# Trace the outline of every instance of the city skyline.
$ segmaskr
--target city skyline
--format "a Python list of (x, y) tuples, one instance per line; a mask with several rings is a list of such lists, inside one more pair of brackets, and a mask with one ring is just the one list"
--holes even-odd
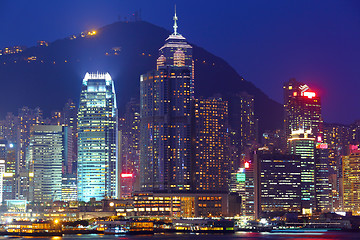
[[(78, 219), (91, 219), (90, 225), (96, 225), (96, 233), (147, 232), (164, 228), (160, 231), (198, 231), (200, 217), (212, 221), (206, 231), (235, 232), (235, 229), (269, 231), (305, 230), (312, 225), (316, 228), (360, 229), (360, 202), (358, 198), (360, 180), (360, 119), (348, 125), (327, 123), (322, 111), (325, 97), (313, 82), (305, 79), (286, 78), (278, 88), (282, 92), (283, 104), (276, 103), (249, 81), (239, 74), (225, 61), (188, 41), (188, 36), (182, 32), (181, 18), (175, 5), (172, 18), (166, 20), (173, 23), (171, 32), (142, 20), (140, 12), (102, 28), (88, 30), (55, 42), (37, 41), (37, 46), (32, 48), (17, 46), (0, 49), (0, 76), (29, 77), (21, 84), (16, 84), (8, 90), (5, 84), (2, 90), (17, 91), (17, 98), (26, 103), (15, 111), (0, 117), (0, 222), (7, 224), (7, 232), (12, 232), (9, 217), (30, 222), (25, 231), (15, 225), (20, 234), (46, 232), (53, 227), (56, 234), (65, 232), (59, 221), (74, 221)], [(174, 229), (155, 226), (157, 220), (168, 217)], [(11, 105), (11, 96), (0, 93), (4, 100), (2, 106)], [(50, 222), (44, 229), (36, 225), (42, 218)], [(51, 101), (61, 102), (61, 110), (56, 109)], [(191, 221), (180, 227), (177, 221)], [(31, 104), (35, 99), (45, 107)], [(44, 76), (35, 83), (33, 76)], [(39, 101), (47, 93), (48, 100)], [(76, 92), (78, 98), (68, 99)], [(78, 76), (85, 68), (87, 73)], [(56, 85), (47, 79), (56, 80)], [(120, 228), (124, 223), (128, 228)], [(189, 229), (197, 224), (197, 229)]]
[[(246, 79), (253, 83), (272, 98), (281, 103), (281, 91), (278, 87), (285, 81), (293, 77), (310, 85), (322, 97), (324, 122), (350, 123), (360, 117), (357, 113), (349, 115), (347, 113), (356, 107), (357, 97), (356, 91), (359, 62), (357, 56), (360, 50), (356, 42), (360, 39), (358, 13), (359, 7), (358, 2), (354, 1), (339, 2), (335, 1), (320, 1), (316, 3), (307, 1), (295, 4), (278, 1), (268, 4), (263, 1), (258, 1), (251, 3), (245, 1), (240, 3), (231, 3), (227, 6), (219, 6), (225, 12), (211, 15), (214, 4), (210, 2), (206, 5), (198, 3), (186, 10), (187, 2), (178, 3), (178, 11), (181, 15), (179, 32), (189, 36), (189, 42), (199, 45), (224, 58)], [(118, 20), (119, 14), (123, 21), (126, 16), (130, 19), (130, 15), (141, 8), (143, 19), (169, 29), (171, 25), (166, 20), (173, 14), (168, 10), (174, 7), (175, 1), (160, 1), (156, 3), (158, 10), (153, 9), (151, 4), (143, 2), (127, 4), (108, 1), (104, 4), (94, 1), (87, 2), (86, 7), (77, 2), (69, 11), (76, 11), (81, 7), (80, 13), (72, 16), (70, 25), (68, 17), (54, 11), (54, 5), (39, 1), (33, 5), (20, 0), (13, 3), (6, 3), (3, 8), (2, 21), (3, 26), (7, 33), (0, 42), (0, 48), (12, 45), (24, 45), (31, 46), (35, 45), (37, 40), (53, 41), (82, 31), (100, 27)], [(29, 18), (26, 22), (9, 17), (7, 12), (15, 12), (15, 16), (22, 13)], [(28, 24), (32, 24), (48, 30), (30, 31), (22, 28)], [(40, 18), (48, 18), (53, 19), (57, 15), (62, 21), (51, 21), (45, 24)], [(93, 11), (93, 16), (91, 20), (83, 14)], [(219, 35), (229, 44), (219, 44)], [(70, 3), (66, 2), (58, 6), (68, 8)], [(269, 8), (266, 17), (262, 16), (265, 8)], [(12, 24), (8, 24), (6, 18), (13, 19)], [(195, 23), (189, 15), (195, 15)], [(230, 22), (240, 26), (234, 28)], [(200, 27), (206, 27), (199, 31), (194, 31)], [(16, 5), (16, 11), (9, 11)], [(165, 13), (160, 16), (157, 11)], [(26, 10), (33, 9), (31, 13)], [(290, 57), (292, 61), (286, 61)], [(55, 15), (50, 17), (49, 13)], [(326, 9), (322, 8), (326, 4)], [(212, 29), (207, 28), (211, 25)]]

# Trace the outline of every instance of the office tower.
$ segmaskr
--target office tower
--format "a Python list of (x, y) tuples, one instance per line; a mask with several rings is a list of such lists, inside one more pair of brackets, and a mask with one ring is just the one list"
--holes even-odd
[(86, 73), (83, 80), (78, 113), (78, 162), (77, 166), (78, 186), (78, 200), (87, 202), (92, 198), (100, 200), (106, 197), (117, 197), (117, 185), (118, 177), (117, 166), (118, 138), (117, 140), (118, 126), (118, 117), (115, 92), (114, 83), (109, 73)]
[(192, 179), (191, 172), (192, 163), (191, 142), (191, 102), (193, 98), (194, 70), (192, 56), (192, 47), (187, 43), (185, 38), (177, 32), (176, 14), (175, 17), (174, 31), (166, 40), (165, 45), (160, 48), (157, 63), (157, 69), (140, 76), (140, 168), (141, 176), (140, 183), (142, 191), (187, 191), (191, 190)]
[(237, 171), (240, 166), (240, 164), (244, 162), (244, 154), (253, 144), (257, 142), (258, 130), (258, 121), (255, 117), (254, 108), (254, 97), (245, 92), (241, 92), (231, 96), (229, 102), (229, 120), (230, 134), (232, 149), (232, 172)]
[(73, 149), (71, 158), (69, 158), (69, 162), (67, 163), (67, 167), (68, 168), (64, 169), (65, 173), (72, 174), (77, 174), (77, 122), (77, 108), (74, 103), (73, 100), (69, 99), (67, 103), (65, 105), (62, 112), (63, 124), (71, 129), (72, 137)]
[(343, 176), (343, 211), (348, 212), (352, 212), (353, 215), (360, 215), (360, 197), (359, 199), (360, 193), (360, 150), (357, 148), (352, 148), (349, 155), (343, 157), (343, 164), (342, 168)]
[(194, 100), (194, 120), (193, 122), (195, 126), (195, 164), (194, 162), (195, 179), (194, 190), (197, 192), (228, 192), (228, 188), (230, 173), (229, 168), (230, 166), (228, 150), (229, 143), (228, 130), (228, 102), (221, 99), (211, 98), (213, 99), (204, 99)]
[(5, 161), (5, 172), (3, 173), (2, 188), (2, 197), (3, 201), (6, 200), (15, 199), (15, 181), (16, 159), (16, 149), (15, 144), (11, 143), (4, 139), (0, 139), (0, 161), (3, 160)]
[(63, 163), (66, 162), (69, 152), (70, 139), (71, 134), (69, 134), (67, 127), (54, 125), (39, 125), (31, 127), (31, 133), (29, 151), (31, 158), (32, 165), (31, 167), (33, 174), (32, 188), (33, 200), (35, 204), (49, 203), (54, 201), (61, 200), (62, 192), (62, 187)]
[(294, 79), (290, 79), (289, 81), (285, 83), (283, 87), (284, 91), (285, 128), (285, 135), (287, 139), (291, 137), (292, 131), (296, 131), (302, 129), (307, 130), (311, 130), (314, 137), (315, 137), (321, 141), (323, 132), (323, 121), (321, 115), (321, 103), (320, 98), (317, 93), (313, 91), (305, 84), (299, 82)]
[(311, 130), (305, 130), (300, 129), (292, 132), (291, 137), (288, 141), (289, 153), (295, 155), (301, 155), (301, 190), (302, 212), (304, 214), (312, 214), (315, 209), (316, 205), (315, 198), (315, 139), (316, 138), (312, 137)]
[(329, 212), (331, 208), (330, 201), (330, 190), (331, 190), (329, 182), (329, 176), (330, 178), (329, 169), (330, 168), (329, 161), (329, 150), (326, 143), (317, 143), (315, 151), (315, 182), (316, 204), (316, 208), (318, 212)]
[(290, 212), (301, 213), (301, 160), (300, 156), (294, 155), (272, 154), (260, 154), (256, 156), (255, 167), (256, 182), (255, 187), (258, 216), (265, 217), (270, 217), (283, 216), (285, 213)]
[(140, 132), (140, 105), (139, 100), (133, 98), (126, 104), (126, 108), (125, 113), (122, 124), (119, 124), (119, 129), (121, 132), (121, 150), (119, 154), (120, 155), (121, 169), (121, 176), (127, 176), (125, 177), (121, 177), (121, 189), (120, 191), (121, 197), (130, 197), (132, 192), (140, 190), (139, 184), (139, 175), (138, 177), (139, 170), (140, 150), (139, 146)]

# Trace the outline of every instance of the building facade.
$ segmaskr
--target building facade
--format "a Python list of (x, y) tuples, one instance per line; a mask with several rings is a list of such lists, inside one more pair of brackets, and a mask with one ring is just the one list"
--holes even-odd
[(113, 81), (109, 73), (86, 73), (83, 80), (78, 113), (78, 153), (77, 174), (78, 180), (77, 184), (78, 196), (78, 200), (87, 202), (92, 198), (99, 200), (105, 197), (117, 197), (118, 177), (118, 164), (117, 160), (118, 146), (118, 115), (117, 111), (115, 90)]
[(359, 199), (360, 193), (360, 151), (357, 149), (349, 155), (343, 157), (342, 176), (343, 174), (343, 211), (348, 212), (352, 212), (353, 215), (360, 215), (360, 197)]
[(301, 156), (301, 191), (302, 213), (305, 214), (312, 214), (316, 209), (315, 186), (315, 139), (316, 138), (312, 137), (311, 130), (305, 130), (301, 129), (297, 131), (292, 131), (291, 137), (288, 141), (289, 153), (293, 155), (297, 155)]
[(194, 72), (192, 54), (192, 47), (187, 43), (185, 38), (177, 32), (177, 26), (176, 22), (177, 18), (175, 13), (174, 31), (166, 40), (165, 45), (160, 48), (157, 63), (157, 69), (140, 76), (140, 171), (141, 173), (140, 184), (142, 191), (158, 191), (162, 192), (173, 191), (190, 191), (193, 179), (192, 172), (191, 131), (191, 108), (193, 97)]
[(194, 100), (194, 116), (195, 120), (193, 122), (195, 126), (195, 177), (196, 175), (194, 189), (197, 192), (228, 192), (228, 188), (230, 180), (230, 166), (228, 146), (229, 146), (228, 125), (228, 107), (227, 102), (220, 99), (212, 98), (214, 99), (204, 99)]
[(322, 139), (323, 133), (323, 121), (321, 115), (321, 100), (317, 93), (312, 90), (305, 84), (301, 83), (294, 79), (290, 79), (289, 81), (285, 83), (283, 87), (284, 91), (284, 106), (285, 114), (284, 118), (285, 132), (285, 136), (288, 140), (291, 136), (292, 131), (296, 131), (302, 129), (307, 130), (311, 130), (314, 137)]
[(273, 154), (262, 154), (257, 155), (255, 171), (256, 171), (256, 197), (258, 216), (267, 217), (283, 216), (287, 212), (301, 213), (301, 160), (300, 156), (293, 155)]
[(62, 187), (63, 165), (67, 158), (68, 140), (70, 136), (67, 131), (67, 127), (52, 125), (39, 125), (31, 127), (30, 148), (30, 176), (33, 180), (31, 181), (30, 192), (32, 196), (30, 199), (36, 204), (50, 203), (50, 202), (62, 200)]

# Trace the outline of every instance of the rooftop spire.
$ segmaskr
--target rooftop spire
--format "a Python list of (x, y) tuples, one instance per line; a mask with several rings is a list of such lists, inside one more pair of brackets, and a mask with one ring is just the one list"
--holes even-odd
[(174, 27), (174, 35), (175, 35), (179, 34), (177, 32), (178, 25), (177, 27), (177, 21), (178, 19), (176, 13), (176, 4), (175, 6), (175, 14), (173, 18), (174, 22), (173, 29)]

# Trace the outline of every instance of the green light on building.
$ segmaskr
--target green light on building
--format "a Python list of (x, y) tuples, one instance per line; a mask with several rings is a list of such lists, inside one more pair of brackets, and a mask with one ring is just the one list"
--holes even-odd
[(237, 183), (238, 182), (245, 182), (246, 177), (244, 172), (240, 172), (236, 174)]

